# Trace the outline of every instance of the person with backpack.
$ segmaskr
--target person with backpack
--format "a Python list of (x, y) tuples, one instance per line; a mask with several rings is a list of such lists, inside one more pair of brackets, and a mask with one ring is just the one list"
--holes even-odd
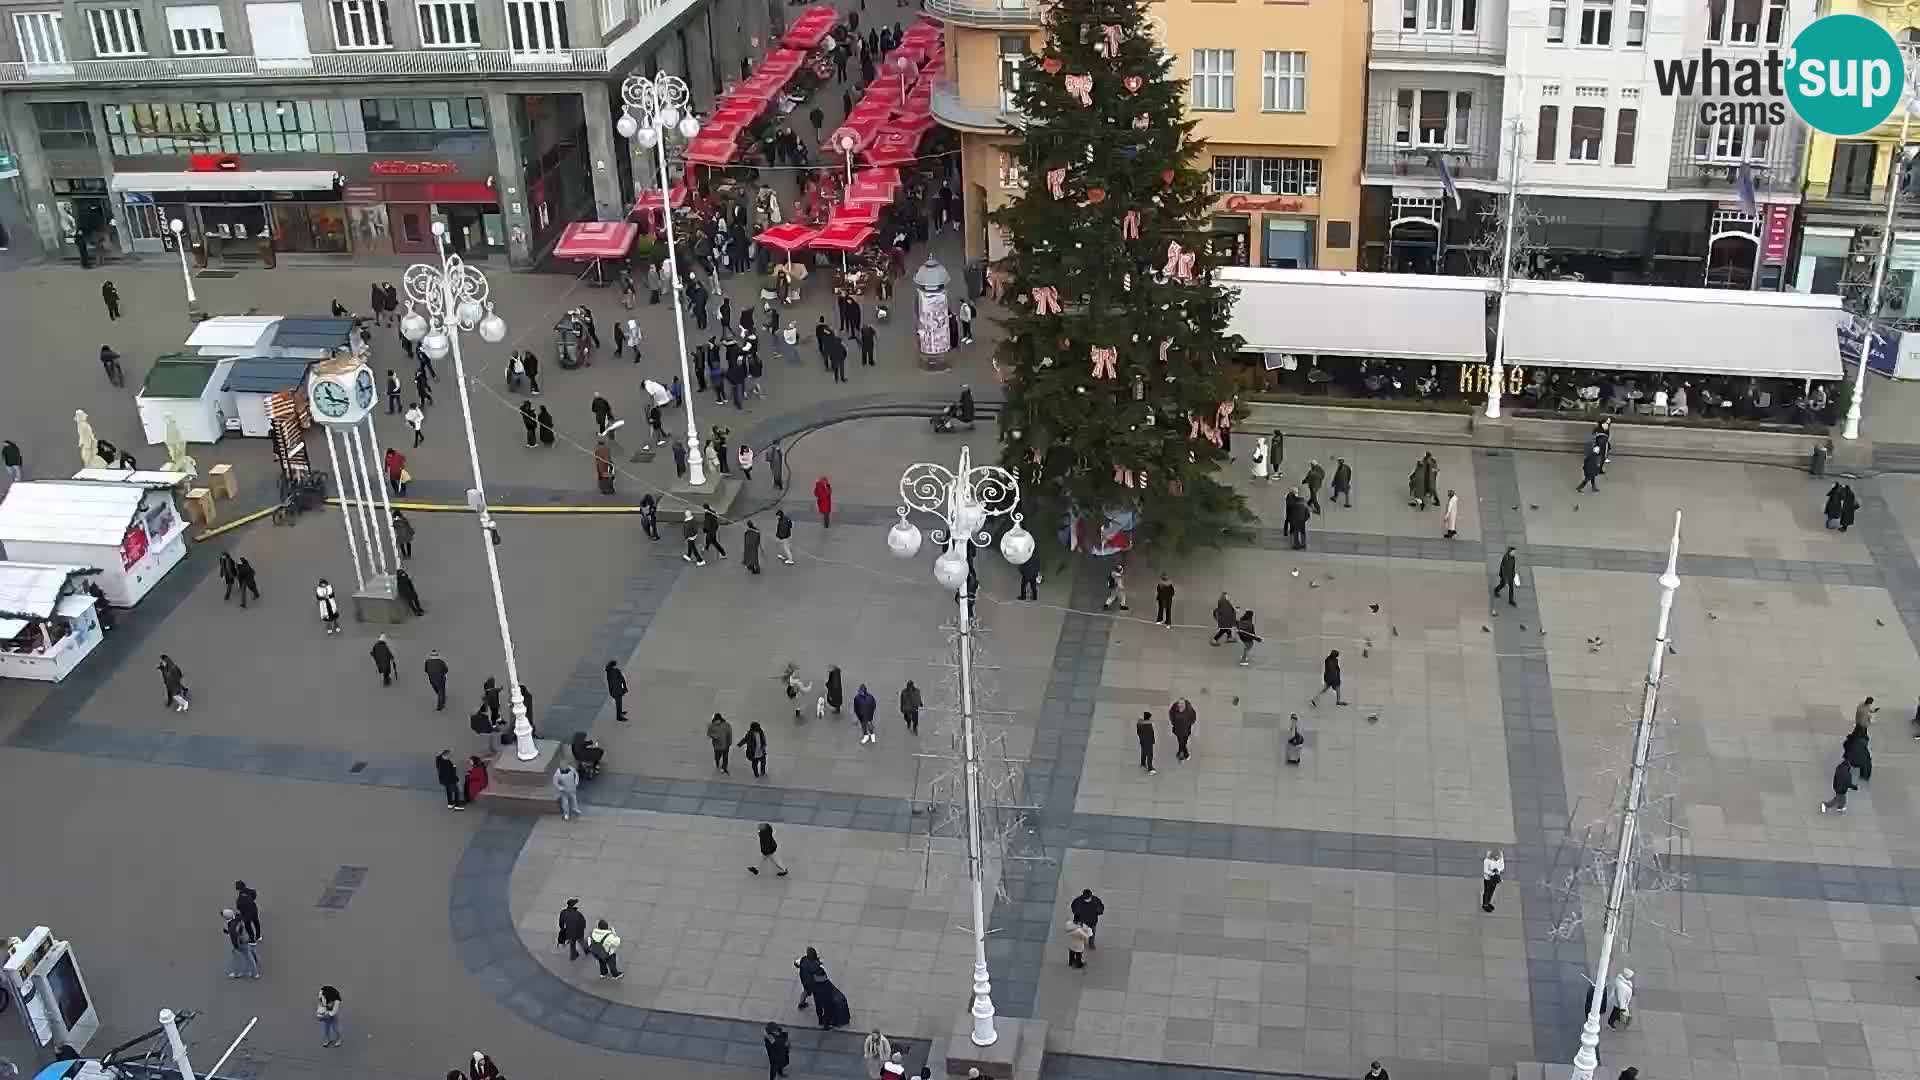
[(596, 928), (588, 934), (587, 952), (597, 961), (600, 978), (623, 979), (625, 974), (618, 969), (617, 956), (622, 940), (605, 919), (597, 920)]

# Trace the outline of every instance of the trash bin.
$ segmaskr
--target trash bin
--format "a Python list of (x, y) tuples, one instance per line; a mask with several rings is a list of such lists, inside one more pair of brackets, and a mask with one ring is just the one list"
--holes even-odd
[(1815, 446), (1810, 455), (1809, 470), (1812, 477), (1819, 478), (1824, 477), (1826, 468), (1832, 450), (1831, 443), (1824, 442)]

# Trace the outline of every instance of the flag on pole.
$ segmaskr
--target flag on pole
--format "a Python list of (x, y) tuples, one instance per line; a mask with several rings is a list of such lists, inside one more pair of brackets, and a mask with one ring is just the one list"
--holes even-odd
[(1735, 177), (1737, 197), (1743, 211), (1750, 214), (1757, 213), (1758, 207), (1752, 172), (1750, 164), (1743, 161), (1739, 166)]
[(1443, 156), (1438, 153), (1429, 154), (1429, 164), (1437, 172), (1446, 195), (1451, 199), (1456, 210), (1461, 209), (1461, 198), (1450, 169)]

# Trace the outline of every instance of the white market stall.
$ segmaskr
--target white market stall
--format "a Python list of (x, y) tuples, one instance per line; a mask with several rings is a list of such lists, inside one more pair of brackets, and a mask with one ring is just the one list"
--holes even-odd
[(198, 324), (183, 345), (188, 355), (207, 357), (232, 357), (266, 355), (268, 346), (276, 331), (280, 316), (250, 316), (224, 316), (209, 318)]
[(182, 438), (191, 443), (216, 443), (224, 434), (234, 407), (224, 388), (234, 361), (232, 357), (203, 357), (184, 354), (170, 354), (156, 359), (135, 401), (147, 443), (157, 446), (165, 441), (167, 419), (174, 419)]
[(84, 578), (95, 571), (91, 566), (0, 561), (0, 677), (58, 682), (101, 643), (103, 634), (93, 597), (84, 590)]
[(273, 427), (271, 399), (280, 394), (292, 394), (304, 402), (306, 377), (313, 360), (287, 357), (248, 357), (235, 359), (222, 387), (233, 409), (226, 421), (228, 429), (249, 437), (269, 437)]
[(14, 483), (0, 502), (0, 547), (8, 560), (101, 567), (94, 579), (112, 605), (131, 608), (185, 555), (187, 524), (175, 501), (174, 486), (184, 477), (176, 473), (148, 473), (156, 479), (145, 481), (23, 481)]
[(368, 350), (354, 330), (354, 322), (352, 318), (287, 316), (278, 319), (267, 339), (261, 355), (314, 360), (327, 359), (343, 351), (364, 357)]

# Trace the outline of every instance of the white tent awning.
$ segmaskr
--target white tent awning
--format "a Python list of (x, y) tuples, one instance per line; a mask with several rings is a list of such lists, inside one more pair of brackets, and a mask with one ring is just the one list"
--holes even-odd
[(1843, 377), (1837, 332), (1844, 316), (1838, 296), (1546, 281), (1515, 281), (1510, 289), (1505, 361), (1512, 365), (1693, 374), (1833, 380)]
[(1250, 351), (1480, 363), (1486, 361), (1486, 293), (1490, 283), (1478, 278), (1260, 268), (1224, 267), (1215, 271), (1215, 281), (1238, 292), (1228, 330), (1241, 336)]
[(254, 170), (248, 171), (170, 172), (118, 172), (111, 178), (111, 190), (152, 193), (167, 192), (254, 192), (331, 190), (340, 184), (339, 173), (322, 170)]
[(77, 481), (23, 481), (14, 483), (0, 502), (0, 543), (46, 543), (118, 547), (147, 493), (146, 489), (134, 485)]

